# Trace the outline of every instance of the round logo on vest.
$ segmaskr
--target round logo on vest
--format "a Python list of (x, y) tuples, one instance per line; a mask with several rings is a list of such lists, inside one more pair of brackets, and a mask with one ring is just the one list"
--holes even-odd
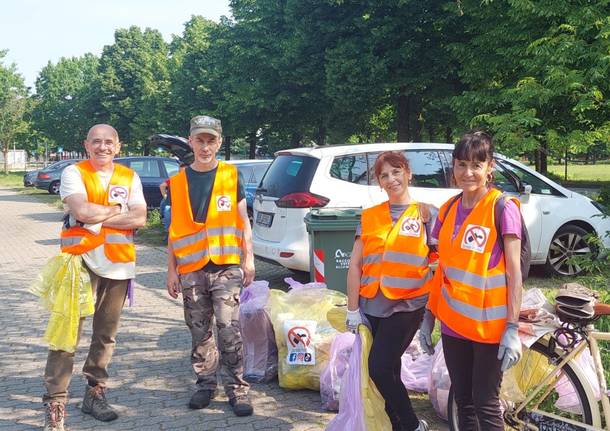
[(421, 233), (421, 225), (418, 218), (411, 217), (407, 217), (401, 222), (400, 228), (399, 235), (415, 237), (420, 237)]
[(225, 195), (220, 195), (216, 197), (216, 207), (217, 211), (221, 212), (222, 211), (231, 211), (231, 200), (229, 196)]
[(116, 203), (127, 204), (128, 198), (128, 191), (127, 187), (118, 185), (111, 185), (109, 188), (108, 197), (109, 203)]
[(489, 236), (490, 228), (482, 226), (469, 224), (466, 228), (464, 235), (462, 239), (461, 248), (466, 250), (470, 250), (479, 253), (483, 253)]

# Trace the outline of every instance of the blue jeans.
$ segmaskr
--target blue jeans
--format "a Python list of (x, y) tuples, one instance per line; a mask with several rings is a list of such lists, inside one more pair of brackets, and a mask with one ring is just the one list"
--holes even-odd
[(168, 231), (171, 221), (171, 206), (166, 204), (166, 202), (165, 198), (161, 200), (160, 207), (160, 212), (162, 221), (164, 228), (165, 231)]

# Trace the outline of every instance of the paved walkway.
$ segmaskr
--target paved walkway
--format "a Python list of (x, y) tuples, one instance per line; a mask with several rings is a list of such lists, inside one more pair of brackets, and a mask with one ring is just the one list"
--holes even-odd
[[(76, 360), (74, 376), (71, 387), (72, 398), (67, 409), (69, 430), (303, 430), (322, 430), (335, 414), (321, 411), (319, 394), (312, 391), (286, 391), (278, 387), (277, 382), (253, 385), (251, 395), (256, 412), (252, 417), (238, 418), (233, 415), (223, 395), (213, 401), (209, 409), (194, 412), (186, 408), (193, 382), (188, 353), (190, 346), (190, 337), (183, 320), (181, 302), (170, 299), (164, 287), (166, 252), (161, 248), (138, 246), (138, 268), (135, 306), (124, 310), (115, 353), (110, 369), (111, 377), (109, 399), (118, 409), (121, 417), (112, 423), (98, 422), (78, 410), (85, 384), (79, 372), (85, 357), (90, 335), (90, 322), (86, 329)], [(45, 261), (57, 253), (61, 214), (58, 210), (37, 201), (31, 196), (17, 194), (7, 189), (0, 189), (0, 206), (4, 228), (0, 234), (0, 323), (3, 332), (0, 338), (0, 430), (28, 430), (41, 429), (43, 414), (40, 398), (43, 392), (42, 376), (47, 350), (42, 338), (47, 319), (35, 297), (25, 291)], [(257, 278), (271, 279), (274, 283), (292, 274), (261, 262), (257, 267)], [(414, 405), (429, 409), (428, 400), (419, 398)], [(445, 425), (433, 424), (433, 429), (446, 429)]]

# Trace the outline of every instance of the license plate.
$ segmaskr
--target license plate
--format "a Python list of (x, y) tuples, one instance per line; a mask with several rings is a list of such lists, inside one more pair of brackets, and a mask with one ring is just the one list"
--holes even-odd
[(274, 214), (270, 213), (261, 212), (257, 212), (256, 223), (257, 224), (266, 227), (270, 227), (272, 224)]

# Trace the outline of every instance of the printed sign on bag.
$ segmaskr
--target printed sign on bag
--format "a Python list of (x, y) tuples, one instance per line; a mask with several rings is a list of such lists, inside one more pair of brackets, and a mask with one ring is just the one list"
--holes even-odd
[(114, 203), (127, 204), (128, 200), (128, 196), (129, 192), (127, 187), (119, 185), (110, 185), (108, 192), (108, 199), (109, 203)]
[(225, 195), (220, 195), (216, 197), (216, 208), (218, 212), (227, 211), (231, 211), (231, 200), (229, 196)]
[(462, 239), (461, 246), (462, 249), (469, 250), (479, 253), (483, 253), (488, 239), (489, 238), (490, 228), (482, 226), (469, 224), (466, 228)]
[(315, 342), (312, 337), (315, 333), (317, 322), (313, 320), (286, 320), (284, 323), (284, 333), (287, 349), (287, 365), (315, 365)]
[(403, 219), (400, 228), (399, 235), (406, 236), (417, 237), (421, 237), (421, 225), (419, 219), (412, 217), (407, 217)]

